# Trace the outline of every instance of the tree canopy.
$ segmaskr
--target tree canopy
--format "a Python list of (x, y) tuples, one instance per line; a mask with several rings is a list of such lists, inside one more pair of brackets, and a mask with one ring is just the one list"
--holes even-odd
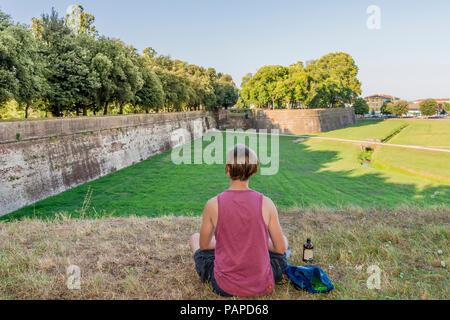
[(330, 53), (317, 60), (310, 61), (307, 65), (300, 61), (288, 67), (277, 65), (261, 67), (255, 75), (249, 74), (242, 79), (241, 97), (238, 104), (243, 107), (255, 106), (265, 108), (291, 108), (296, 106), (309, 107), (340, 107), (354, 103), (361, 92), (361, 82), (356, 78), (359, 70), (354, 60), (348, 53)]
[(353, 105), (354, 110), (355, 108), (355, 113), (359, 115), (364, 115), (368, 113), (369, 113), (369, 107), (367, 101), (362, 98), (357, 98), (354, 104)]
[(432, 116), (437, 114), (439, 110), (439, 107), (437, 101), (433, 99), (426, 99), (420, 103), (420, 110), (422, 114), (423, 115), (428, 116)]
[(403, 100), (400, 100), (390, 105), (388, 108), (391, 113), (392, 114), (396, 116), (402, 116), (406, 115), (409, 111), (409, 104), (407, 101)]

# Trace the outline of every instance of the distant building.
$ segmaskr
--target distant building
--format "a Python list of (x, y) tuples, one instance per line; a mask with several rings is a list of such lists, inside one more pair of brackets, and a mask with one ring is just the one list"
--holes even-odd
[(409, 107), (409, 111), (407, 115), (408, 116), (416, 117), (421, 116), (422, 116), (420, 109), (420, 102), (413, 101), (415, 102), (411, 102), (408, 107)]
[(382, 107), (384, 103), (388, 103), (395, 102), (400, 100), (400, 98), (394, 96), (382, 94), (376, 94), (364, 98), (367, 103), (368, 103), (369, 107), (369, 111), (370, 113), (374, 112), (377, 116), (381, 114), (381, 107)]
[[(409, 104), (409, 111), (408, 116), (422, 116), (420, 109), (420, 103), (427, 99), (419, 99)], [(438, 104), (439, 109), (438, 113), (440, 114), (444, 109), (445, 111), (445, 103), (450, 103), (450, 98), (445, 98), (443, 99), (434, 99)]]

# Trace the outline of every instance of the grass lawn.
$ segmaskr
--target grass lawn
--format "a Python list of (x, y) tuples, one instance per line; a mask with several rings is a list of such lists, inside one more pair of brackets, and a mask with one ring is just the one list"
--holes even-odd
[(432, 146), (437, 147), (446, 147), (450, 148), (450, 120), (408, 120), (409, 125), (391, 140), (388, 143), (407, 145)]
[(443, 184), (450, 185), (450, 153), (441, 153), (423, 150), (414, 150), (386, 147), (380, 147), (374, 154), (372, 159), (375, 163), (371, 164), (376, 168), (386, 171), (402, 173), (414, 177), (422, 177)]
[[(255, 176), (251, 182), (251, 187), (271, 197), (281, 209), (321, 207), (336, 208), (354, 206), (368, 209), (376, 207), (387, 208), (397, 208), (401, 206), (413, 206), (428, 208), (450, 204), (450, 184), (444, 184), (417, 176), (363, 167), (359, 159), (361, 152), (359, 145), (331, 141), (311, 140), (294, 144), (295, 138), (280, 137), (280, 168), (278, 174), (271, 176)], [(75, 217), (80, 215), (80, 211), (89, 187), (93, 190), (91, 202), (85, 213), (89, 216), (101, 216), (105, 213), (114, 216), (126, 216), (131, 215), (155, 217), (168, 214), (183, 215), (200, 215), (206, 201), (226, 189), (228, 184), (223, 165), (173, 165), (170, 151), (149, 159), (143, 162), (27, 207), (0, 219), (11, 220), (24, 217), (51, 217), (60, 212), (70, 213)], [(440, 191), (438, 197), (432, 197), (436, 191)]]
[[(201, 300), (218, 299), (209, 285), (201, 283), (194, 269), (194, 264), (188, 245), (189, 236), (199, 230), (201, 219), (196, 217), (165, 217), (153, 219), (131, 217), (90, 220), (59, 219), (54, 221), (30, 220), (0, 224), (0, 299), (197, 299)], [(448, 276), (450, 215), (448, 208), (437, 210), (398, 210), (392, 211), (364, 210), (329, 211), (323, 210), (312, 210), (281, 212), (281, 224), (290, 242), (292, 255), (289, 261), (294, 265), (302, 265), (302, 244), (311, 236), (315, 246), (315, 263), (325, 271), (336, 288), (327, 295), (311, 295), (295, 289), (286, 278), (275, 289), (275, 293), (263, 299), (433, 299), (450, 300), (450, 281)], [(66, 268), (70, 265), (77, 265), (81, 272), (81, 290), (68, 290), (66, 284)], [(381, 289), (371, 291), (367, 286), (367, 268), (374, 264), (381, 269)]]

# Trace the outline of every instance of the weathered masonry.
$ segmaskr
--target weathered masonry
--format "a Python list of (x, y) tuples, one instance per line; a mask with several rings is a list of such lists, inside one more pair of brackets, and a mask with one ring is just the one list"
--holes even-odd
[(172, 148), (171, 133), (178, 129), (187, 129), (194, 139), (207, 130), (216, 127), (215, 113), (195, 112), (137, 115), (56, 119), (0, 122), (0, 216), (9, 213), (36, 202), (137, 163)]
[(288, 134), (307, 134), (331, 131), (345, 127), (356, 123), (356, 117), (353, 108), (339, 108), (335, 109), (303, 109), (281, 110), (268, 110), (256, 109), (249, 111), (232, 111), (220, 111), (218, 124), (223, 129), (279, 129), (281, 133)]

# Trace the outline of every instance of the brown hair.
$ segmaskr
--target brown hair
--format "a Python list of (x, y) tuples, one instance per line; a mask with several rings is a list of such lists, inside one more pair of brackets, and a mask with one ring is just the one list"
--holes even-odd
[(233, 149), (228, 152), (227, 159), (227, 163), (226, 167), (228, 168), (230, 177), (233, 180), (247, 181), (253, 175), (257, 173), (259, 166), (259, 162), (256, 153), (251, 149), (244, 145), (236, 145)]

